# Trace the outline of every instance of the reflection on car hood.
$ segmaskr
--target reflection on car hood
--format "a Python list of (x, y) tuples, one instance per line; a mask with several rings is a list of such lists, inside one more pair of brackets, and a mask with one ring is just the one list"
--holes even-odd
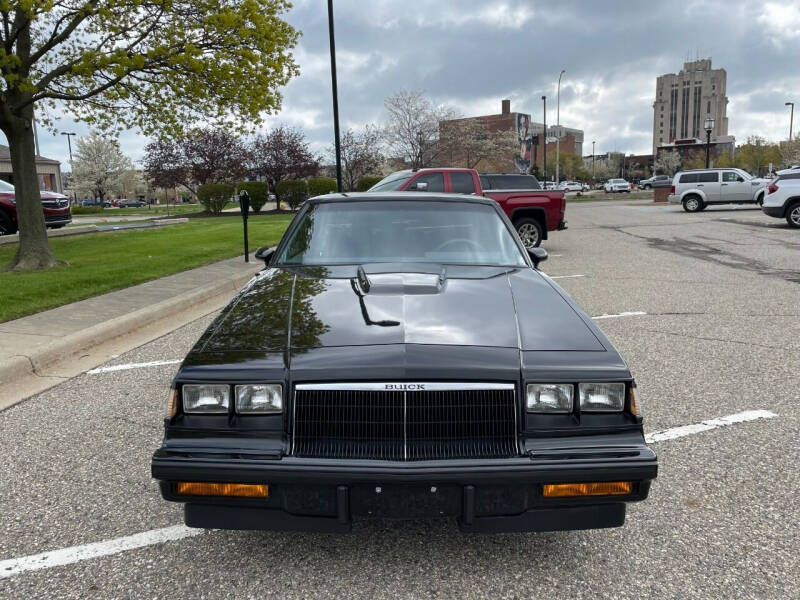
[(263, 271), (252, 280), (198, 341), (193, 352), (280, 352), (290, 349), (294, 353), (314, 348), (392, 344), (431, 344), (461, 346), (503, 347), (534, 351), (541, 350), (600, 351), (611, 347), (588, 317), (550, 280), (538, 272), (527, 268), (475, 267), (445, 270), (427, 268), (427, 272), (387, 272), (383, 269), (365, 267), (366, 281), (360, 281), (354, 267), (347, 269), (351, 276), (343, 276), (341, 268), (334, 272), (324, 269), (297, 271), (271, 269)]

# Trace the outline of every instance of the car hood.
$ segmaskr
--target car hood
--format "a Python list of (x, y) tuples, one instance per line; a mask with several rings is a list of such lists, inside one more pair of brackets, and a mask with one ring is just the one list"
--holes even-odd
[(405, 265), (403, 271), (365, 265), (360, 278), (354, 268), (289, 270), (269, 268), (256, 276), (220, 315), (196, 344), (193, 353), (222, 352), (302, 352), (313, 348), (397, 344), (498, 347), (531, 350), (605, 351), (609, 344), (588, 317), (549, 278), (532, 269), (484, 267), (433, 269), (428, 264), (416, 271)]

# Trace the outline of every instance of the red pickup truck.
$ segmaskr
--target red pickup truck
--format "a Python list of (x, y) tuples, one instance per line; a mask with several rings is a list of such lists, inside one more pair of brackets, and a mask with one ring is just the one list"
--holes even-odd
[(418, 191), (473, 194), (485, 196), (493, 199), (500, 205), (514, 225), (526, 247), (538, 247), (543, 239), (547, 239), (549, 231), (567, 229), (567, 224), (564, 219), (566, 203), (563, 191), (543, 191), (536, 178), (530, 175), (514, 174), (478, 174), (474, 169), (458, 168), (426, 168), (400, 171), (390, 174), (367, 191)]

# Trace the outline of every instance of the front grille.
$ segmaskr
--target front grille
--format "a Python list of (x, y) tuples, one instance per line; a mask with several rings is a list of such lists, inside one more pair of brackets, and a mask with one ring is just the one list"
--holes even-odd
[(293, 455), (303, 457), (394, 460), (398, 461), (467, 458), (497, 458), (517, 455), (515, 388), (512, 384), (492, 384), (428, 383), (404, 385), (425, 388), (400, 391), (396, 388), (405, 384), (300, 384), (295, 387), (293, 434)]
[(53, 209), (66, 208), (69, 204), (68, 200), (64, 199), (57, 200), (42, 200), (41, 202), (42, 206), (49, 209)]

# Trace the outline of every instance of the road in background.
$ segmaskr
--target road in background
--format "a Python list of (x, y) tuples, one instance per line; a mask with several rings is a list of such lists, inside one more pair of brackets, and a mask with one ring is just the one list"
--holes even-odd
[[(677, 598), (785, 598), (797, 596), (800, 548), (795, 524), (800, 520), (797, 430), (800, 381), (800, 235), (754, 209), (715, 208), (700, 213), (624, 200), (568, 205), (569, 231), (556, 233), (544, 244), (552, 256), (543, 266), (594, 317), (627, 360), (638, 381), (647, 432), (661, 431), (749, 411), (770, 411), (779, 417), (729, 423), (654, 443), (661, 470), (647, 501), (629, 507), (626, 525), (620, 529), (536, 534), (465, 535), (450, 521), (402, 522), (358, 521), (351, 536), (215, 531), (142, 547), (0, 579), (1, 598), (199, 598), (358, 598), (362, 597)], [(149, 474), (149, 457), (160, 442), (167, 389), (180, 359), (209, 322), (211, 315), (111, 361), (105, 369), (71, 379), (0, 414), (0, 451), (5, 459), (0, 488), (0, 562), (181, 525), (181, 506), (163, 502)]]

